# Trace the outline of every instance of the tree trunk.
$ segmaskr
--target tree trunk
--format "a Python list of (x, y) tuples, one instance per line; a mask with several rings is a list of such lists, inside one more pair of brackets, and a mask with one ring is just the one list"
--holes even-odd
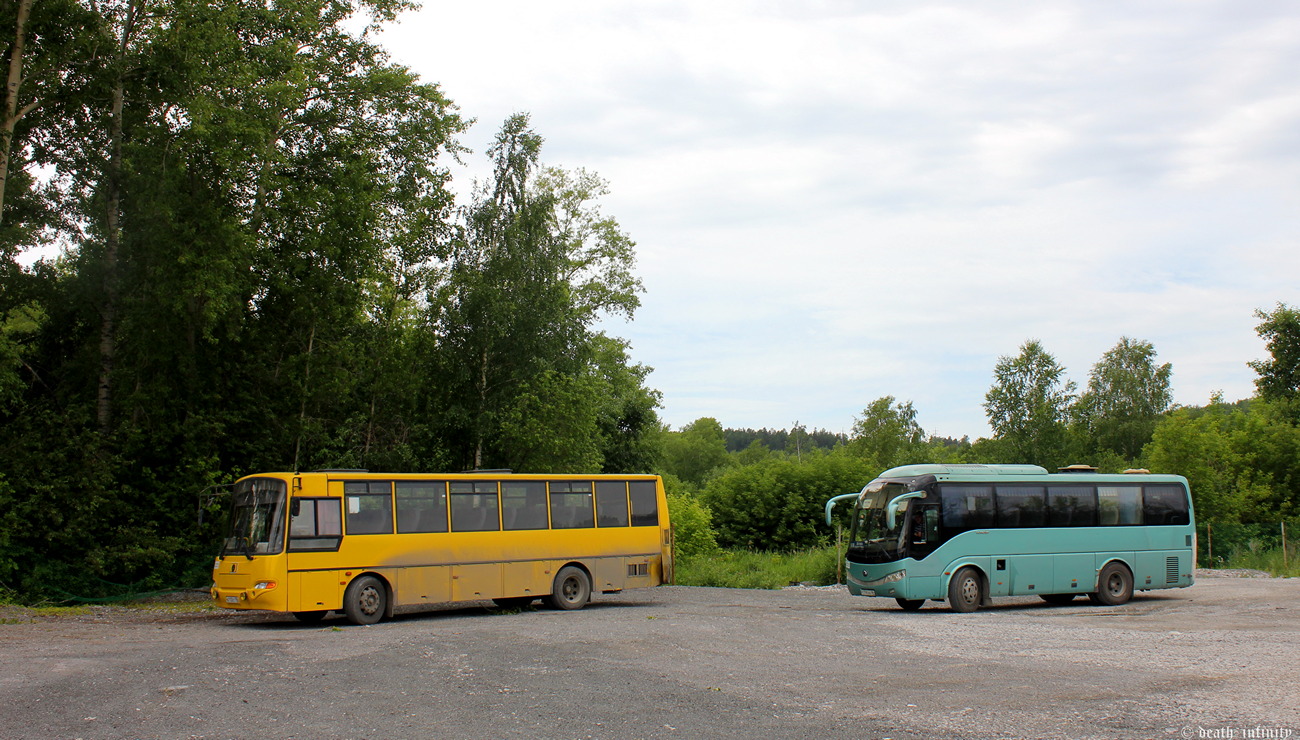
[(306, 408), (311, 390), (310, 381), (311, 363), (314, 347), (314, 338), (317, 326), (313, 323), (310, 331), (307, 352), (306, 365), (304, 369), (304, 375), (301, 401), (300, 406), (299, 425), (294, 454), (293, 470), (298, 472), (300, 462), (301, 446), (305, 424)]
[(482, 469), (483, 440), (483, 417), (486, 411), (487, 403), (487, 395), (488, 351), (486, 346), (481, 351), (478, 383), (479, 403), (479, 412), (475, 421), (475, 436), (474, 469)]
[(25, 108), (21, 113), (18, 109), (18, 100), (24, 51), (25, 27), (29, 15), (33, 0), (19, 0), (17, 12), (15, 37), (10, 58), (6, 90), (5, 109), (0, 145), (0, 223), (3, 223), (3, 210), (5, 190), (9, 170), (12, 141), (17, 122), (31, 107)]
[(104, 292), (99, 343), (100, 371), (97, 399), (97, 421), (101, 433), (107, 433), (111, 422), (113, 378), (116, 348), (116, 328), (119, 306), (119, 285), (118, 264), (120, 248), (120, 208), (122, 184), (122, 144), (124, 128), (123, 120), (126, 76), (127, 54), (134, 31), (136, 14), (143, 0), (133, 0), (128, 7), (119, 42), (116, 79), (112, 93), (110, 135), (110, 154), (106, 176), (106, 208), (103, 286)]

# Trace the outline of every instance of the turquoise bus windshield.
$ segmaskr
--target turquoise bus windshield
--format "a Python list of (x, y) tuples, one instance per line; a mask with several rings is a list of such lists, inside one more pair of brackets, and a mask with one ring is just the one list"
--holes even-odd
[(903, 483), (875, 481), (867, 486), (858, 500), (854, 513), (847, 556), (848, 561), (862, 563), (885, 562), (897, 560), (904, 556), (905, 550), (904, 535), (905, 509), (907, 502), (902, 502), (903, 510), (897, 512), (891, 527), (886, 508), (890, 501), (896, 497), (909, 492), (909, 488)]

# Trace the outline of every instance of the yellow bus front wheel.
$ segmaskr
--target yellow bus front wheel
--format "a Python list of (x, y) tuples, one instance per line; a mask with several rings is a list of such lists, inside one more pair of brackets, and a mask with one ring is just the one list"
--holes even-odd
[(344, 611), (349, 620), (358, 625), (371, 625), (381, 620), (385, 614), (388, 596), (386, 586), (375, 576), (361, 576), (350, 583), (345, 592), (344, 599)]

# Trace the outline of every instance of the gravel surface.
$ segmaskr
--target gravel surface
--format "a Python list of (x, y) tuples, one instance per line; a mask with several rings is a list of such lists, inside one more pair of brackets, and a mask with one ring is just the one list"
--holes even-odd
[(807, 738), (1132, 738), (1245, 737), (1245, 728), (1300, 734), (1300, 580), (1199, 574), (1194, 588), (1140, 594), (1123, 607), (1051, 606), (1030, 598), (1002, 599), (974, 614), (956, 615), (937, 602), (908, 614), (888, 600), (851, 597), (840, 587), (794, 587), (773, 592), (669, 586), (601, 597), (581, 612), (495, 610), (481, 605), (403, 613), (374, 627), (354, 627), (340, 620), (302, 626), (286, 615), (210, 611), (200, 602), (93, 608), (69, 616), (0, 608), (0, 737), (169, 738)]

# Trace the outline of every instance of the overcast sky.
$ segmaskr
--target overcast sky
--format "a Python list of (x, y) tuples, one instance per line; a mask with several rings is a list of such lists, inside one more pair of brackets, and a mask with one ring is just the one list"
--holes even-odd
[(601, 205), (639, 245), (637, 271), (647, 288), (634, 321), (607, 327), (631, 342), (634, 361), (654, 367), (648, 383), (663, 393), (662, 419), (676, 428), (707, 415), (729, 427), (807, 427), (846, 431), (871, 400), (887, 395), (912, 401), (927, 432), (948, 436), (988, 436), (983, 404), (996, 361), (1038, 338), (1081, 387), (1100, 356), (1125, 336), (1150, 341), (1172, 369), (1175, 402), (1200, 406), (1218, 389), (1231, 401), (1254, 393), (1250, 360), (1266, 356), (1253, 311), (1300, 300), (1300, 3), (1253, 0), (1141, 2), (763, 2), (427, 0), (423, 10), (405, 15), (380, 39), (395, 59), (441, 87), (476, 124), (463, 139), (478, 159), (506, 116), (522, 110), (545, 139), (544, 164), (599, 172), (613, 190)]

